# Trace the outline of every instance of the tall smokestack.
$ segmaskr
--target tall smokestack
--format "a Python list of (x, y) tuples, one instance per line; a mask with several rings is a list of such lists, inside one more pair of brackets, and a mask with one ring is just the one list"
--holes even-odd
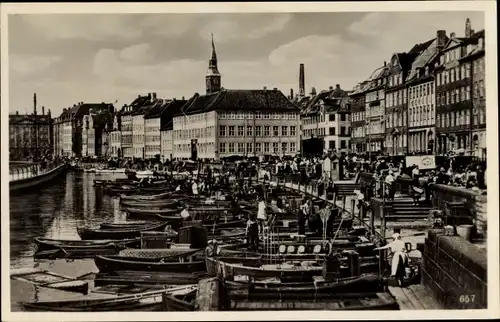
[(304, 97), (305, 95), (305, 77), (304, 64), (302, 63), (300, 64), (299, 81), (299, 96)]
[(294, 95), (293, 90), (291, 87), (290, 92), (290, 97), (292, 100), (294, 96), (293, 93)]
[(42, 115), (45, 115), (45, 110), (43, 105), (42, 108)]
[(33, 100), (34, 104), (34, 113), (36, 116), (37, 112), (37, 97), (35, 92), (34, 94)]

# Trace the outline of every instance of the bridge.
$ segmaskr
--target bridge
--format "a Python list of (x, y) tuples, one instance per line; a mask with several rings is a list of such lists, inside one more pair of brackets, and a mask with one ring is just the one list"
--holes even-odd
[(57, 161), (45, 163), (40, 162), (26, 163), (22, 163), (18, 162), (9, 164), (9, 189), (11, 193), (14, 192), (34, 188), (49, 182), (59, 176), (60, 174), (65, 173), (67, 166), (65, 162)]

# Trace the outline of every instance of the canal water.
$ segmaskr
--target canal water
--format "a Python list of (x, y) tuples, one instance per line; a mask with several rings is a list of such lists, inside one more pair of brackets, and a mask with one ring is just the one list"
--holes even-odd
[[(14, 195), (10, 197), (10, 268), (35, 268), (46, 269), (64, 275), (74, 277), (89, 273), (98, 271), (92, 260), (58, 260), (34, 259), (33, 255), (36, 250), (35, 237), (42, 237), (58, 239), (79, 239), (76, 228), (81, 226), (90, 227), (98, 227), (100, 223), (107, 221), (123, 221), (127, 219), (119, 209), (119, 198), (101, 194), (98, 188), (93, 187), (93, 179), (107, 179), (126, 178), (126, 175), (104, 175), (89, 173), (68, 172), (65, 177), (61, 177), (59, 180), (36, 191), (23, 194)], [(12, 312), (22, 309), (16, 304), (20, 301), (49, 300), (57, 300), (78, 297), (77, 293), (70, 293), (42, 288), (38, 288), (23, 282), (11, 280), (11, 296)]]

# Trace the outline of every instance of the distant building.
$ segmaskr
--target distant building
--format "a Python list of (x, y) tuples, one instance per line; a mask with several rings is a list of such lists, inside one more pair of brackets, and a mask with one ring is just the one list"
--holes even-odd
[(133, 113), (146, 104), (148, 104), (151, 99), (151, 94), (147, 94), (149, 95), (143, 96), (139, 95), (131, 104), (123, 106), (120, 112), (121, 132), (121, 146), (122, 156), (125, 158), (130, 159), (134, 157), (133, 138), (133, 125), (132, 123)]
[(111, 130), (109, 136), (110, 148), (109, 155), (112, 157), (120, 158), (123, 156), (122, 151), (121, 127), (121, 119), (120, 114), (118, 111), (113, 117), (113, 122)]
[(369, 82), (365, 81), (365, 82), (358, 84), (350, 95), (351, 117), (351, 147), (353, 152), (358, 153), (362, 153), (367, 151), (366, 130), (366, 112), (365, 91), (370, 86)]
[[(58, 135), (53, 140), (59, 142), (55, 145), (57, 146), (56, 155), (71, 157), (80, 157), (88, 155), (88, 138), (89, 132), (84, 127), (84, 116), (90, 114), (90, 110), (97, 114), (104, 113), (114, 113), (114, 108), (113, 104), (105, 103), (100, 103), (96, 104), (92, 103), (85, 103), (81, 102), (70, 108), (64, 108), (62, 113), (58, 119), (54, 122), (57, 130), (54, 132)], [(87, 138), (87, 147), (85, 151), (84, 150), (85, 145), (83, 141), (85, 135)]]
[[(318, 154), (322, 154), (327, 151), (342, 152), (348, 152), (350, 148), (350, 105), (348, 93), (340, 88), (340, 85), (336, 85), (335, 90), (332, 85), (328, 91), (322, 91), (317, 95), (314, 87), (311, 91), (311, 95), (307, 100), (306, 106), (302, 108), (301, 115), (302, 136), (301, 141), (301, 152), (305, 155)], [(302, 102), (306, 101), (303, 98)]]
[(386, 118), (385, 113), (385, 89), (387, 82), (387, 69), (385, 61), (384, 66), (379, 68), (374, 71), (368, 81), (370, 85), (365, 93), (365, 116), (367, 141), (367, 152), (374, 152), (378, 154), (383, 153), (385, 149), (384, 144), (386, 136), (385, 131), (385, 122)]
[(461, 59), (462, 63), (469, 62), (471, 63), (472, 70), (471, 74), (472, 90), (472, 134), (472, 154), (477, 157), (482, 158), (486, 158), (486, 102), (485, 67), (485, 37), (484, 30), (483, 30), (473, 35), (473, 37), (477, 38), (477, 44), (469, 44), (466, 51), (467, 55)]
[[(463, 59), (470, 55), (479, 45), (481, 37), (484, 43), (484, 31), (475, 33), (470, 29), (470, 21), (466, 21), (466, 37), (456, 37), (454, 32), (450, 34), (450, 38), (440, 54), (439, 61), (436, 67), (436, 101), (437, 115), (436, 119), (437, 141), (437, 148), (438, 154), (442, 155), (450, 153), (472, 155), (475, 151), (473, 140), (473, 99), (471, 94), (473, 94), (473, 87), (472, 66), (474, 59)], [(478, 116), (478, 130), (481, 123), (485, 124), (485, 113), (483, 117), (484, 122), (481, 122), (480, 109), (476, 109)]]
[(300, 141), (299, 130), (300, 125), (299, 108), (288, 100), (283, 93), (275, 89), (271, 90), (264, 89), (260, 90), (222, 90), (218, 92), (200, 96), (196, 94), (187, 103), (182, 113), (174, 117), (174, 158), (191, 158), (192, 143), (197, 150), (198, 158), (215, 159), (237, 155), (242, 156), (255, 156), (266, 155), (270, 156), (295, 155), (298, 151)]
[(132, 138), (133, 157), (140, 159), (146, 159), (145, 142), (145, 116), (156, 104), (160, 103), (156, 97), (156, 93), (149, 93), (148, 96), (148, 100), (142, 106), (137, 108), (132, 114)]
[(38, 159), (44, 156), (52, 155), (53, 151), (53, 122), (50, 110), (45, 115), (45, 108), (42, 106), (42, 113), (38, 115), (37, 111), (36, 94), (34, 96), (34, 109), (32, 114), (26, 114), (22, 115), (17, 112), (13, 115), (9, 115), (9, 160), (14, 161), (19, 160)]
[(428, 45), (419, 55), (412, 64), (411, 69), (406, 78), (408, 102), (408, 150), (409, 154), (435, 154), (436, 127), (436, 104), (434, 67), (441, 51), (444, 47), (448, 39), (445, 30), (438, 30), (435, 38), (430, 41)]

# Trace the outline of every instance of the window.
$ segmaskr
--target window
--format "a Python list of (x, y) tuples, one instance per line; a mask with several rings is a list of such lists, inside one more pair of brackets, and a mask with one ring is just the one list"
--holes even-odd
[(258, 153), (262, 152), (261, 148), (261, 144), (260, 142), (256, 142), (255, 146), (255, 150), (257, 154)]
[(278, 154), (279, 152), (279, 147), (278, 142), (273, 142), (273, 152), (274, 154)]
[(229, 153), (234, 153), (235, 145), (235, 143), (231, 143), (233, 142), (229, 143)]
[(263, 118), (266, 119), (270, 119), (270, 113), (268, 112), (264, 112), (263, 114)]
[(273, 119), (279, 119), (280, 118), (280, 114), (276, 113), (273, 113)]
[(228, 136), (234, 136), (235, 134), (235, 126), (229, 126), (229, 132)]
[(479, 81), (479, 86), (478, 84), (479, 90), (479, 98), (483, 98), (485, 97), (485, 93), (484, 80), (480, 80), (482, 81)]
[(282, 145), (281, 150), (283, 154), (287, 153), (288, 143), (286, 142), (282, 142)]
[(247, 153), (252, 153), (252, 149), (253, 145), (252, 143), (247, 143), (246, 146)]
[(219, 119), (226, 119), (226, 113), (220, 113), (219, 115)]
[(262, 134), (262, 130), (261, 132), (262, 127), (260, 126), (256, 126), (256, 136), (261, 136)]
[(470, 71), (471, 67), (470, 64), (466, 64), (465, 67), (465, 77), (468, 78), (470, 77)]
[(346, 132), (346, 128), (343, 126), (341, 126), (340, 131), (340, 136), (345, 136), (346, 135), (345, 130)]
[(296, 149), (296, 143), (294, 142), (290, 142), (290, 151), (291, 153), (295, 153)]
[(244, 143), (238, 143), (238, 153), (244, 153), (245, 151), (245, 147)]
[(329, 141), (329, 149), (331, 150), (335, 150), (336, 148), (336, 141)]
[(287, 135), (288, 137), (288, 127), (286, 126), (282, 126), (282, 133), (281, 135), (286, 137)]
[(270, 145), (269, 142), (264, 142), (264, 153), (269, 153), (270, 149)]
[(332, 121), (330, 122), (335, 121), (335, 114), (329, 114), (329, 121)]
[(244, 126), (238, 126), (238, 136), (242, 137), (243, 135), (244, 137)]
[(290, 126), (290, 136), (296, 136), (296, 126)]
[(343, 114), (340, 114), (341, 121), (346, 121), (346, 115), (342, 113)]
[(340, 143), (340, 147), (341, 149), (345, 149), (346, 147), (346, 141), (345, 140), (341, 140)]
[(251, 126), (247, 126), (247, 134), (245, 134), (249, 137), (253, 136), (253, 127)]
[(273, 126), (273, 136), (279, 136), (279, 127), (277, 126)]
[(467, 86), (466, 89), (466, 100), (470, 100), (470, 86)]
[(270, 135), (270, 126), (264, 126), (264, 136), (269, 137)]
[(255, 114), (255, 118), (258, 119), (262, 119), (262, 113), (260, 112), (256, 112)]

